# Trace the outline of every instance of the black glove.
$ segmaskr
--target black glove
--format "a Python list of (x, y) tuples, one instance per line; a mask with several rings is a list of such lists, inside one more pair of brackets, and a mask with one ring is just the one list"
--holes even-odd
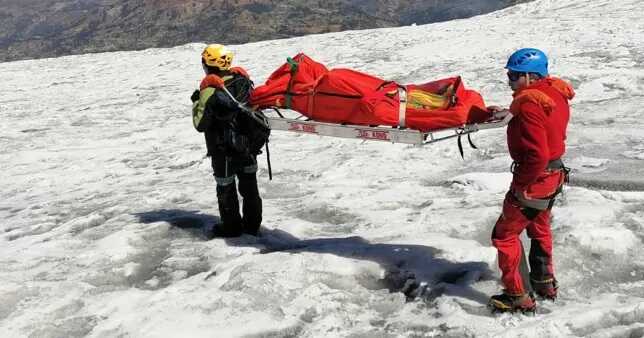
[(199, 90), (195, 90), (192, 94), (190, 98), (193, 103), (199, 100), (200, 98), (200, 92)]

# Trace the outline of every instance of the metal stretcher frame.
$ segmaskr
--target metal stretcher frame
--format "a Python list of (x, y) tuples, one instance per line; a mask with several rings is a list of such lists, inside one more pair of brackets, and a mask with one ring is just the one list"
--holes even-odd
[(459, 137), (483, 130), (500, 128), (506, 126), (512, 117), (509, 113), (501, 119), (480, 123), (467, 124), (460, 126), (425, 132), (412, 129), (402, 129), (394, 127), (374, 127), (358, 125), (349, 125), (320, 122), (295, 118), (290, 118), (270, 116), (266, 117), (270, 125), (271, 129), (306, 134), (373, 141), (379, 141), (408, 144), (421, 146), (445, 140)]

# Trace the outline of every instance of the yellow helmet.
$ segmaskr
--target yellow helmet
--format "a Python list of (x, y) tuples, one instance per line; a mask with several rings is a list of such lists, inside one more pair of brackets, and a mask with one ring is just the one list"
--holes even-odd
[(208, 66), (217, 68), (222, 71), (230, 69), (233, 59), (233, 53), (228, 49), (224, 46), (220, 44), (211, 44), (206, 47), (202, 53), (202, 62)]

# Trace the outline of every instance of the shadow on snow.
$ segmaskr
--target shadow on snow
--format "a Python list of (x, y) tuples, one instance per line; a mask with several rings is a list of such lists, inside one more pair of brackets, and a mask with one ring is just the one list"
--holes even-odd
[[(261, 254), (270, 254), (276, 252), (287, 252), (293, 254), (305, 252), (327, 254), (358, 260), (365, 260), (377, 263), (386, 271), (383, 279), (376, 282), (379, 287), (386, 288), (391, 292), (403, 292), (408, 300), (421, 299), (431, 302), (443, 295), (450, 295), (465, 298), (481, 304), (486, 304), (489, 296), (475, 289), (471, 286), (478, 281), (492, 279), (493, 274), (486, 262), (454, 262), (438, 257), (442, 251), (436, 248), (420, 245), (390, 244), (372, 243), (358, 236), (334, 238), (300, 239), (287, 232), (277, 229), (270, 230), (262, 227), (260, 237), (247, 236), (225, 239), (228, 245), (238, 247), (253, 247), (258, 249)], [(142, 223), (166, 222), (189, 233), (198, 239), (207, 240), (208, 228), (220, 221), (219, 217), (205, 214), (195, 211), (162, 209), (154, 211), (135, 214)]]

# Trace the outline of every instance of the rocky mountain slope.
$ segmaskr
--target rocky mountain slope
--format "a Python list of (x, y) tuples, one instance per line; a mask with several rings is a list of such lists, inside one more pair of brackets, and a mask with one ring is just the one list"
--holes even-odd
[(166, 47), (192, 42), (207, 42), (240, 43), (343, 30), (398, 26), (416, 23), (421, 24), (471, 16), (495, 10), (528, 0), (329, 0), (321, 1), (287, 0), (283, 1), (267, 0), (87, 0), (0, 0), (0, 61), (49, 57), (71, 54), (121, 50), (135, 50), (153, 47)]

